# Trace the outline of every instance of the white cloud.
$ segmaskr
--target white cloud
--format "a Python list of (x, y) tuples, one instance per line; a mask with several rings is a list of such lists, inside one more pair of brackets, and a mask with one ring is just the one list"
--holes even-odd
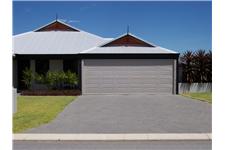
[(57, 19), (63, 22), (67, 22), (67, 19)]
[(76, 23), (80, 22), (80, 20), (69, 20), (68, 23)]
[(81, 21), (79, 20), (72, 20), (66, 19), (60, 18), (62, 19), (57, 19), (59, 20), (66, 23), (79, 23)]

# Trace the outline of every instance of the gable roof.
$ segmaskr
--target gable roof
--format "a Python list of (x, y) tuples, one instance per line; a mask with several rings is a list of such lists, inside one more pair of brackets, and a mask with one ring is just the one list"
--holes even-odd
[[(96, 35), (77, 29), (75, 29), (79, 31), (78, 33), (77, 31), (73, 32), (65, 30), (45, 30), (49, 25), (51, 26), (55, 21), (54, 21), (42, 27), (30, 32), (28, 32), (13, 36), (13, 53), (16, 54), (77, 54), (80, 52), (91, 48), (104, 43), (110, 40), (111, 39), (106, 39)], [(68, 24), (62, 23), (66, 26)]]
[(103, 38), (99, 36), (80, 30), (60, 21), (54, 21), (50, 23), (30, 32), (28, 32), (13, 36), (13, 54), (178, 54), (177, 52), (170, 50), (157, 46), (138, 37), (129, 33), (130, 34), (125, 34), (119, 37), (114, 39), (108, 38)]
[[(157, 46), (138, 37), (129, 33), (130, 34), (125, 34), (115, 39), (105, 43), (99, 46), (94, 47), (87, 50), (85, 50), (79, 53), (86, 54), (178, 54), (177, 52), (164, 48)], [(131, 42), (125, 38), (133, 39), (131, 40), (135, 39), (135, 41), (133, 42)]]
[(136, 37), (136, 36), (129, 33), (125, 34), (117, 38), (112, 40), (113, 41), (109, 41), (109, 42), (102, 45), (100, 46), (102, 47), (117, 46), (133, 46), (148, 47), (154, 47), (154, 45), (149, 43), (150, 42), (145, 41), (140, 38)]
[(49, 23), (35, 30), (34, 31), (34, 32), (49, 31), (74, 31), (79, 32), (79, 30), (61, 21), (57, 20), (54, 21)]

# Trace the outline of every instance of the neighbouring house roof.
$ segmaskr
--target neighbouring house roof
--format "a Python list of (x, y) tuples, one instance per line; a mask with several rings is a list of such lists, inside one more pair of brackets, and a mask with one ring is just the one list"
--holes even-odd
[(53, 23), (55, 27), (54, 22), (46, 25), (34, 31), (28, 32), (21, 34), (13, 36), (13, 53), (16, 54), (77, 54), (80, 52), (104, 43), (110, 40), (110, 39), (101, 37), (81, 30), (80, 29), (76, 29), (76, 31), (71, 30), (69, 32), (67, 28), (64, 27), (64, 26), (68, 26), (70, 30), (72, 28), (72, 27), (66, 24), (59, 21), (56, 22), (62, 24), (63, 24), (63, 29), (65, 28), (65, 31), (61, 28), (56, 27), (57, 28), (50, 27)]
[(178, 54), (177, 52), (164, 48), (160, 47), (141, 39), (136, 36), (129, 33), (130, 34), (125, 34), (115, 39), (105, 43), (99, 46), (94, 47), (87, 50), (85, 50), (79, 53), (86, 54)]

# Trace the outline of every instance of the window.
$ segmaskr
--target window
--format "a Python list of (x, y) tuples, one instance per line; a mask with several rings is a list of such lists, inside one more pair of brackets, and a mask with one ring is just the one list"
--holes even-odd
[(73, 72), (77, 73), (78, 71), (77, 64), (77, 60), (64, 60), (63, 63), (63, 69), (65, 72), (71, 70), (69, 71)]
[(48, 72), (49, 68), (49, 60), (36, 60), (35, 67), (35, 69), (36, 73), (41, 74), (46, 74)]

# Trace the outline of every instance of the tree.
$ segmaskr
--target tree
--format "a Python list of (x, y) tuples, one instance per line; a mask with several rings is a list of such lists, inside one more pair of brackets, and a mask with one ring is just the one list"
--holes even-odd
[(181, 57), (180, 59), (182, 64), (183, 71), (182, 74), (184, 81), (190, 83), (194, 82), (194, 73), (193, 60), (194, 56), (192, 51), (186, 51)]
[(192, 51), (187, 51), (183, 54), (182, 55), (180, 61), (181, 59), (181, 62), (183, 70), (182, 74), (183, 76), (183, 81), (186, 82), (191, 83), (196, 82), (201, 83), (208, 82), (212, 82), (212, 53), (211, 51), (199, 50), (193, 53)]
[(195, 55), (193, 60), (195, 71), (197, 82), (204, 83), (202, 82), (207, 82), (207, 74), (208, 74), (210, 70), (208, 68), (208, 64), (209, 66), (208, 61), (207, 54), (205, 50), (199, 50), (195, 52)]
[(207, 64), (208, 62), (207, 69), (207, 80), (208, 82), (212, 82), (212, 51), (210, 50), (207, 54)]

